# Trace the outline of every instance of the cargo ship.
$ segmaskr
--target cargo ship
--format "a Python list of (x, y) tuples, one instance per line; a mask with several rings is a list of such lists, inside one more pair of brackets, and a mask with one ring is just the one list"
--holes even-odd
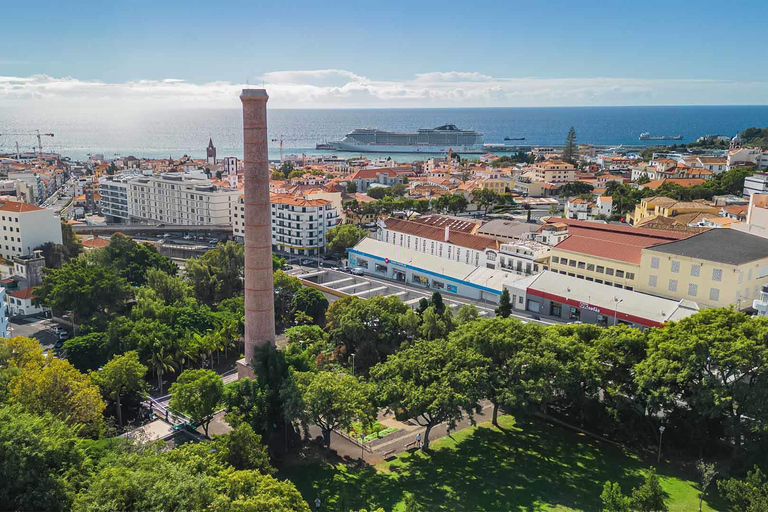
[(328, 143), (336, 151), (394, 153), (446, 153), (450, 151), (456, 153), (483, 153), (483, 133), (471, 130), (462, 130), (451, 124), (447, 124), (431, 129), (420, 129), (415, 132), (393, 132), (374, 129), (356, 129), (349, 133), (342, 140)]
[(669, 140), (683, 140), (683, 135), (669, 136), (653, 136), (648, 132), (640, 133), (639, 140), (658, 140), (662, 141)]

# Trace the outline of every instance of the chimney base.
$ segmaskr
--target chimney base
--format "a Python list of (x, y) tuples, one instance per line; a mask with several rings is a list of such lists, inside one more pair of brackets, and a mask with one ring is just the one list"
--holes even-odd
[(245, 358), (236, 361), (238, 375), (238, 379), (242, 379), (246, 378), (251, 379), (255, 379), (256, 377), (254, 369), (247, 364)]

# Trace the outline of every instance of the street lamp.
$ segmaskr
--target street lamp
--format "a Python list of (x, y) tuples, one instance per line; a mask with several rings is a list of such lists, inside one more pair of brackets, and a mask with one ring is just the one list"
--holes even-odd
[(352, 375), (354, 378), (355, 372), (355, 353), (353, 353), (352, 356)]
[(615, 307), (614, 310), (614, 326), (618, 325), (617, 324), (617, 316), (618, 304), (624, 301), (622, 300), (624, 299), (619, 299), (618, 297), (614, 296)]
[(657, 464), (660, 462), (663, 433), (664, 433), (666, 427), (662, 424), (659, 428), (660, 436), (658, 453), (657, 460)]

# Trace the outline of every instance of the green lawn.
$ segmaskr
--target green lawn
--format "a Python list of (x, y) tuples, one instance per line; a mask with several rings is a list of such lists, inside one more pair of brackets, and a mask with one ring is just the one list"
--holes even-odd
[[(503, 430), (495, 429), (487, 422), (432, 443), (433, 451), (429, 456), (418, 453), (403, 454), (393, 461), (362, 469), (350, 468), (337, 461), (328, 461), (311, 455), (300, 462), (285, 464), (278, 476), (292, 480), (310, 504), (320, 495), (326, 510), (344, 510), (381, 507), (387, 512), (404, 510), (404, 492), (414, 493), (423, 509), (431, 511), (505, 511), (574, 510), (599, 511), (601, 507), (599, 496), (606, 480), (619, 481), (625, 493), (642, 481), (642, 473), (649, 466), (635, 456), (606, 443), (539, 421), (518, 425), (512, 416), (502, 416), (499, 420)], [(697, 492), (689, 475), (684, 476), (663, 463), (659, 470), (670, 511), (698, 511)], [(705, 503), (704, 510), (723, 510), (722, 506)]]

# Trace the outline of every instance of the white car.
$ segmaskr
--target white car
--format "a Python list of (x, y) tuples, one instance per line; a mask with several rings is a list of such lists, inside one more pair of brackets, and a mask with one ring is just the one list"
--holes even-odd
[(363, 269), (360, 267), (353, 267), (350, 272), (354, 275), (360, 276), (364, 275), (364, 269)]

